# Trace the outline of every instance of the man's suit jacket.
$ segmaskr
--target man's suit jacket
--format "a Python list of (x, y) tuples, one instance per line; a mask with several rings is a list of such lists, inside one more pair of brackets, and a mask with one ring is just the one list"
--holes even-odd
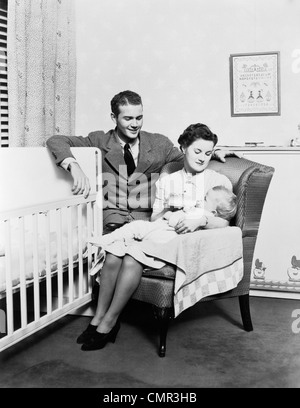
[[(70, 151), (70, 147), (95, 147), (100, 149), (102, 153), (103, 193), (104, 217), (104, 224), (107, 215), (116, 214), (128, 215), (135, 211), (146, 212), (150, 213), (155, 197), (155, 183), (163, 166), (168, 163), (176, 161), (183, 162), (183, 154), (173, 144), (167, 137), (160, 134), (154, 134), (143, 131), (140, 132), (140, 146), (138, 164), (133, 174), (127, 179), (127, 170), (123, 155), (122, 149), (115, 131), (111, 129), (107, 134), (102, 131), (97, 131), (90, 133), (87, 137), (77, 136), (53, 136), (48, 139), (47, 144), (58, 166), (66, 157), (74, 157)], [(112, 222), (110, 217), (109, 222)]]

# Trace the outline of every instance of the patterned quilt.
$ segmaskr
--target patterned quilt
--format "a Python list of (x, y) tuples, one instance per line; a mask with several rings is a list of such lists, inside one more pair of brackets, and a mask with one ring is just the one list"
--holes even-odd
[(219, 229), (203, 230), (179, 236), (167, 243), (162, 245), (147, 246), (147, 253), (152, 256), (172, 264), (176, 266), (176, 271), (174, 293), (174, 313), (176, 318), (183, 311), (193, 305), (204, 297), (228, 291), (236, 287), (243, 276), (243, 256), (242, 233), (239, 227), (229, 227)]

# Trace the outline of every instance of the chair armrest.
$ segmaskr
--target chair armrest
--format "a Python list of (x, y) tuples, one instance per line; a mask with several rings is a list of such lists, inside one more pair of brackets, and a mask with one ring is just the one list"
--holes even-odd
[(258, 230), (257, 229), (243, 228), (242, 231), (242, 238), (256, 237), (258, 232)]
[(238, 199), (238, 209), (235, 220), (235, 224), (241, 228), (244, 237), (256, 237), (257, 235), (264, 205), (270, 183), (274, 173), (274, 168), (272, 167), (261, 165), (253, 165), (244, 171), (237, 185), (236, 192)]

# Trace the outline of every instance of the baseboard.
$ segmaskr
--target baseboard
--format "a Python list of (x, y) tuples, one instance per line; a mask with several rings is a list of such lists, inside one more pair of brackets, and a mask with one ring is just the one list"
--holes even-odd
[(95, 313), (95, 307), (91, 302), (86, 305), (82, 306), (71, 313), (70, 314), (70, 315), (74, 315), (85, 316), (93, 317)]
[(285, 299), (300, 300), (300, 293), (295, 293), (280, 291), (264, 290), (258, 289), (260, 290), (250, 290), (250, 296), (259, 297), (267, 297)]

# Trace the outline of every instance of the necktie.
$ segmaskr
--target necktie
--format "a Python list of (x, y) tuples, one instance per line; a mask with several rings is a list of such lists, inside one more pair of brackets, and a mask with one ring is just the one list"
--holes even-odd
[(124, 145), (124, 159), (127, 166), (127, 169), (128, 177), (133, 173), (136, 167), (135, 164), (134, 160), (130, 151), (130, 147), (128, 143)]

